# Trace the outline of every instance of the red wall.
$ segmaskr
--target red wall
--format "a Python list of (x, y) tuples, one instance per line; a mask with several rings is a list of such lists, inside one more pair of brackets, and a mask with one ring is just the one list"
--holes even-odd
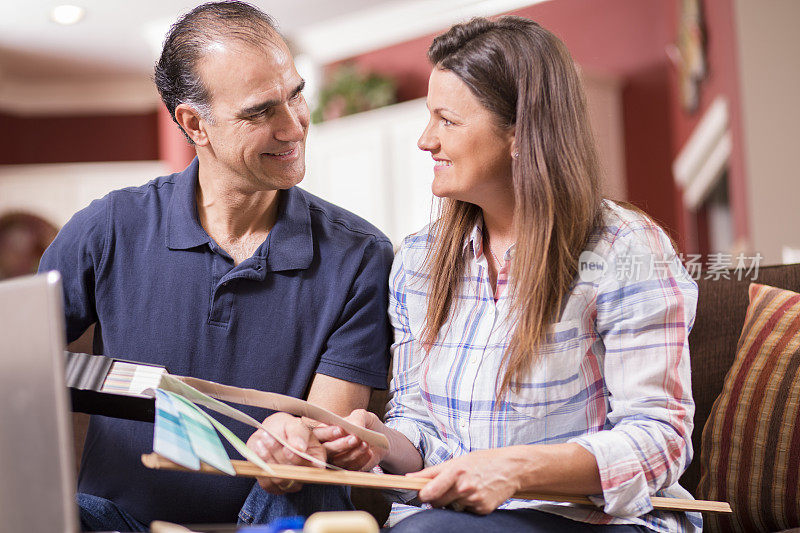
[(18, 116), (0, 113), (0, 164), (27, 164), (156, 160), (163, 160), (171, 171), (179, 171), (186, 167), (195, 155), (194, 149), (189, 145), (162, 105), (157, 111), (141, 114), (106, 115), (36, 116)]
[(157, 114), (153, 112), (144, 114), (22, 117), (0, 113), (0, 164), (30, 164), (76, 162), (154, 160), (159, 159), (157, 131)]
[(161, 105), (158, 111), (158, 129), (159, 149), (160, 159), (166, 163), (169, 172), (177, 172), (184, 169), (195, 156), (196, 153), (193, 146), (189, 144), (177, 125), (172, 119), (165, 106)]
[[(669, 28), (671, 12), (668, 0), (555, 0), (512, 11), (508, 13), (529, 18), (542, 24), (565, 42), (574, 58), (584, 68), (621, 76), (627, 75), (653, 63), (666, 61), (664, 49), (670, 35)], [(363, 54), (349, 60), (371, 70), (387, 73), (398, 78), (401, 93), (408, 90), (410, 98), (399, 98), (403, 100), (424, 96), (431, 67), (426, 58), (426, 51), (433, 38), (441, 32), (437, 32), (423, 37)]]
[[(731, 207), (733, 212), (735, 238), (747, 239), (749, 235), (743, 131), (742, 123), (737, 41), (735, 27), (733, 0), (707, 0), (703, 3), (707, 38), (707, 52), (708, 75), (701, 85), (699, 108), (696, 113), (689, 115), (681, 109), (678, 97), (671, 99), (671, 121), (673, 156), (677, 155), (709, 106), (718, 96), (724, 96), (728, 100), (733, 147), (728, 176)], [(676, 41), (679, 14), (677, 3), (671, 9), (671, 40)], [(671, 82), (676, 94), (678, 84), (676, 72), (671, 70)], [(685, 224), (689, 225), (689, 218), (687, 213)], [(696, 248), (702, 248), (698, 242)]]
[[(664, 225), (678, 241), (680, 247), (685, 248), (687, 228), (679, 190), (674, 184), (671, 171), (672, 161), (698, 119), (685, 116), (678, 103), (675, 71), (666, 54), (666, 46), (676, 41), (678, 2), (670, 0), (555, 0), (516, 10), (511, 13), (536, 20), (563, 40), (580, 66), (589, 71), (617, 76), (623, 80), (623, 116), (628, 200), (640, 206)], [(395, 76), (398, 80), (400, 101), (425, 96), (430, 67), (424, 55), (435, 34), (358, 56), (352, 60), (363, 67)], [(738, 85), (735, 72), (735, 60), (729, 51), (735, 48), (732, 20), (731, 0), (708, 1), (709, 60), (713, 71), (705, 87), (701, 105), (704, 109), (716, 93), (725, 92), (731, 95), (732, 107), (738, 113)], [(735, 201), (745, 201), (740, 150), (731, 170), (735, 182), (741, 181), (734, 193)], [(737, 221), (737, 234), (740, 230), (741, 221)], [(737, 133), (734, 127), (735, 147)]]

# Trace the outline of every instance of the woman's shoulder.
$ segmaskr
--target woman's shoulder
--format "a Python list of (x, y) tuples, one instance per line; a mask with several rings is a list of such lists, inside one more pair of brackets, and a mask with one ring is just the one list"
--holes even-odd
[(612, 232), (617, 235), (621, 234), (625, 235), (632, 232), (645, 230), (646, 231), (661, 230), (660, 226), (648, 215), (643, 211), (633, 205), (614, 201), (607, 199), (603, 201), (602, 210), (602, 226), (605, 231)]
[(398, 248), (396, 257), (396, 261), (401, 260), (407, 268), (421, 265), (424, 261), (434, 241), (434, 235), (436, 224), (433, 222), (426, 225), (419, 230), (405, 237)]
[(613, 250), (628, 249), (657, 249), (674, 253), (674, 248), (672, 240), (659, 224), (638, 208), (609, 200), (603, 200), (601, 222), (591, 237), (588, 248), (597, 251), (609, 252)]

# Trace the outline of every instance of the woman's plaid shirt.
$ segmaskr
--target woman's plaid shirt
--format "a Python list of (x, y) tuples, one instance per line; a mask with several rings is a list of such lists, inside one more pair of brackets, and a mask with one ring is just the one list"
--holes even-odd
[[(523, 444), (579, 443), (596, 456), (604, 493), (592, 497), (600, 506), (598, 510), (534, 501), (508, 500), (501, 508), (533, 507), (587, 523), (637, 523), (658, 531), (695, 531), (701, 527), (700, 515), (652, 511), (651, 495), (692, 498), (677, 482), (692, 457), (691, 436), (694, 408), (691, 391), (688, 337), (695, 315), (698, 288), (678, 259), (667, 235), (646, 217), (606, 201), (603, 227), (593, 235), (581, 257), (578, 273), (558, 322), (551, 325), (537, 362), (514, 391), (497, 403), (494, 395), (503, 355), (514, 329), (509, 312), (513, 290), (504, 290), (508, 265), (513, 261), (513, 248), (506, 253), (506, 265), (499, 274), (498, 293), (493, 295), (482, 245), (482, 229), (479, 223), (463, 246), (467, 268), (451, 319), (445, 324), (429, 354), (423, 350), (420, 340), (425, 318), (428, 283), (423, 265), (429, 246), (429, 227), (405, 239), (395, 259), (390, 280), (390, 314), (394, 328), (392, 396), (385, 423), (405, 434), (419, 450), (427, 467), (475, 450)], [(394, 504), (389, 523), (395, 523), (420, 507)]]

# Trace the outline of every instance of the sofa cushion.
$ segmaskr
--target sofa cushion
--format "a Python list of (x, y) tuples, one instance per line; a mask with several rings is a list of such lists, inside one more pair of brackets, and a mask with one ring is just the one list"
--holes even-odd
[(800, 292), (800, 264), (761, 267), (756, 274), (741, 277), (733, 276), (728, 279), (715, 279), (706, 275), (697, 279), (699, 290), (696, 320), (689, 336), (692, 376), (692, 390), (696, 408), (694, 418), (694, 429), (692, 436), (694, 455), (693, 460), (680, 480), (681, 485), (697, 497), (697, 486), (699, 482), (702, 430), (709, 416), (714, 402), (721, 392), (726, 374), (733, 363), (738, 340), (742, 330), (748, 305), (749, 283), (754, 282)]
[(701, 473), (698, 496), (705, 499), (729, 501), (734, 510), (734, 517), (706, 515), (708, 530), (771, 531), (800, 526), (800, 479), (797, 459), (800, 455), (800, 335), (800, 293), (752, 283), (749, 289), (750, 300), (733, 364), (725, 379), (722, 392), (715, 402), (702, 434)]

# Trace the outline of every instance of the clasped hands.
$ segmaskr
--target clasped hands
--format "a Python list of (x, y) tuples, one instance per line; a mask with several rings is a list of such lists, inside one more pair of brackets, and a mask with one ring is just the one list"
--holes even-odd
[[(317, 423), (312, 427), (311, 422), (282, 412), (278, 412), (266, 418), (262, 424), (270, 433), (260, 429), (253, 433), (247, 441), (247, 446), (267, 463), (306, 466), (318, 466), (281, 445), (271, 434), (276, 435), (294, 448), (311, 456), (349, 470), (369, 470), (381, 460), (384, 450), (374, 450), (355, 436), (350, 436), (337, 426), (328, 426)], [(299, 491), (302, 487), (301, 483), (290, 480), (282, 480), (266, 477), (258, 477), (258, 483), (266, 491), (273, 494), (280, 494)], [(383, 426), (376, 416), (363, 410), (356, 410), (346, 419), (369, 429), (375, 429), (366, 415), (372, 415), (379, 424)]]
[[(282, 412), (278, 412), (266, 418), (262, 423), (272, 434), (277, 436), (296, 449), (322, 461), (326, 461), (326, 452), (319, 440), (315, 437), (311, 427), (300, 418)], [(251, 435), (246, 445), (267, 463), (307, 466), (316, 466), (306, 459), (299, 456), (284, 446), (271, 435), (260, 428)], [(260, 486), (266, 491), (273, 494), (280, 494), (299, 491), (302, 487), (301, 483), (291, 480), (282, 480), (266, 477), (257, 478)]]
[[(513, 457), (501, 449), (476, 451), (422, 470), (408, 473), (410, 477), (431, 479), (419, 493), (419, 499), (436, 507), (453, 506), (481, 514), (489, 514), (520, 489), (519, 469)], [(266, 427), (300, 451), (345, 469), (367, 471), (388, 458), (395, 450), (385, 450), (374, 447), (336, 426), (319, 425), (313, 429), (300, 419), (284, 413), (276, 413), (263, 421)], [(246, 444), (268, 463), (290, 464), (312, 466), (310, 462), (285, 448), (263, 430), (258, 430), (250, 438)], [(352, 423), (387, 435), (391, 444), (396, 438), (388, 434), (394, 431), (384, 425), (375, 414), (358, 408), (345, 418)], [(296, 482), (259, 478), (258, 482), (266, 491), (275, 494), (298, 491), (302, 485)]]

